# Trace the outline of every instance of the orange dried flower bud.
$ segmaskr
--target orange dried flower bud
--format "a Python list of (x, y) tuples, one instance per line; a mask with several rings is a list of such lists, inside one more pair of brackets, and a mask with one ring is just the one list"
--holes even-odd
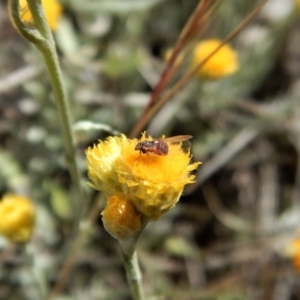
[(125, 240), (134, 234), (138, 230), (139, 230), (141, 226), (141, 222), (140, 218), (141, 216), (135, 209), (131, 202), (126, 199), (119, 196), (113, 196), (108, 198), (106, 207), (102, 213), (102, 220), (106, 231), (110, 233), (113, 237), (119, 240)]

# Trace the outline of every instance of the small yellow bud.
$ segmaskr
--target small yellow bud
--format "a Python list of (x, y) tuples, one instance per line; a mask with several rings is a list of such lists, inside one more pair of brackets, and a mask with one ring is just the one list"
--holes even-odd
[(115, 238), (119, 240), (125, 240), (134, 234), (141, 226), (141, 221), (140, 219), (141, 215), (136, 211), (131, 202), (119, 196), (113, 196), (108, 198), (106, 206), (102, 214), (102, 218), (103, 224), (107, 232), (108, 232)]
[[(239, 67), (237, 56), (234, 50), (228, 45), (224, 45), (200, 68), (197, 74), (199, 77), (209, 79), (216, 79), (224, 77), (231, 75), (237, 71)], [(192, 63), (192, 67), (196, 67), (198, 65), (208, 57), (216, 48), (220, 46), (221, 41), (214, 39), (206, 40), (198, 43), (194, 49), (193, 54)]]
[(29, 240), (32, 234), (34, 228), (35, 222), (35, 210), (32, 202), (27, 198), (23, 197), (13, 194), (5, 194), (0, 202), (0, 233), (12, 241), (17, 242), (25, 242)]
[[(46, 18), (49, 24), (50, 29), (53, 31), (57, 30), (58, 23), (62, 13), (63, 9), (61, 5), (58, 0), (42, 0), (43, 7), (45, 12)], [(33, 21), (31, 14), (27, 5), (27, 0), (20, 0), (19, 4), (21, 9), (21, 13), (20, 17), (23, 22), (25, 22), (32, 23)]]

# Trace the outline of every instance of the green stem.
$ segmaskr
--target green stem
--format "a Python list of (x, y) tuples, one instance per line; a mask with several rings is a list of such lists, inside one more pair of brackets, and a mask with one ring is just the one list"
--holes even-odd
[(133, 253), (126, 253), (122, 247), (122, 256), (126, 273), (127, 281), (130, 287), (131, 295), (133, 300), (141, 300), (145, 299), (142, 287), (142, 274), (139, 267), (137, 254), (135, 250)]
[(119, 240), (121, 246), (122, 252), (122, 257), (126, 273), (127, 281), (130, 287), (131, 295), (133, 300), (145, 300), (142, 283), (142, 274), (139, 267), (138, 261), (138, 257), (136, 251), (136, 245), (141, 233), (149, 222), (148, 218), (142, 218), (142, 225), (140, 229), (132, 236), (125, 240)]
[[(11, 15), (17, 28), (23, 36), (33, 42), (41, 53), (45, 62), (52, 87), (61, 125), (65, 149), (66, 160), (75, 191), (73, 200), (74, 220), (78, 221), (80, 217), (82, 192), (80, 180), (80, 175), (76, 161), (75, 142), (72, 130), (70, 111), (62, 75), (53, 37), (45, 16), (41, 1), (42, 0), (27, 0), (28, 6), (34, 21), (35, 30), (26, 28), (26, 24), (23, 24), (19, 16), (19, 9), (18, 0), (10, 0), (9, 6), (10, 6)], [(35, 34), (38, 30), (39, 35)], [(26, 31), (26, 35), (22, 34)], [(40, 38), (36, 38), (37, 35)]]

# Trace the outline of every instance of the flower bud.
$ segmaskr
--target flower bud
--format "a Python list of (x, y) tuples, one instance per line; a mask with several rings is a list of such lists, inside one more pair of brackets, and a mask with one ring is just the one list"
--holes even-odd
[(132, 236), (136, 231), (140, 229), (141, 225), (140, 215), (129, 201), (119, 196), (113, 196), (108, 198), (106, 206), (102, 214), (102, 218), (103, 224), (107, 232), (108, 232), (115, 238), (119, 240), (125, 240)]
[(12, 241), (17, 242), (25, 242), (29, 240), (32, 234), (34, 228), (35, 222), (35, 210), (32, 202), (27, 198), (13, 194), (5, 194), (0, 203), (0, 233)]
[[(214, 54), (207, 60), (199, 70), (197, 74), (199, 77), (209, 79), (217, 79), (231, 75), (237, 71), (239, 67), (237, 56), (235, 52), (229, 45), (225, 44)], [(194, 49), (192, 63), (192, 67), (199, 65), (215, 50), (221, 45), (221, 41), (214, 39), (210, 39), (199, 42)]]

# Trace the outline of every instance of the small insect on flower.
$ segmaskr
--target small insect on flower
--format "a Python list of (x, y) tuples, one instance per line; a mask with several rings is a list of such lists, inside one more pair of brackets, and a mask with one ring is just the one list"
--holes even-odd
[(158, 155), (167, 155), (169, 152), (169, 148), (168, 144), (174, 144), (187, 141), (188, 140), (192, 138), (192, 136), (190, 135), (177, 135), (179, 136), (175, 136), (167, 138), (160, 138), (152, 140), (146, 140), (139, 142), (134, 149), (140, 151), (140, 153), (147, 154), (152, 153)]

